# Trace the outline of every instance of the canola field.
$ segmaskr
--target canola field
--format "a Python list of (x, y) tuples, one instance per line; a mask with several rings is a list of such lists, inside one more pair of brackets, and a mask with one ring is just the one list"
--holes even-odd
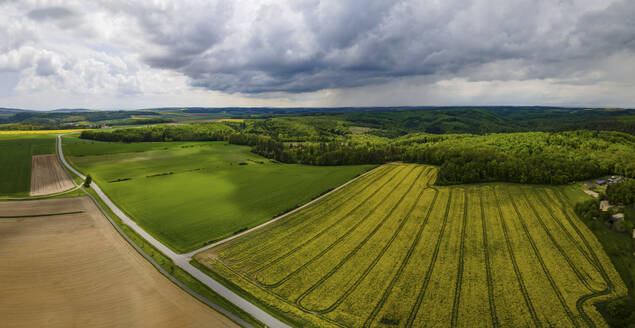
[(627, 290), (596, 238), (575, 215), (561, 187), (497, 184), (433, 187), (437, 169), (428, 166), (409, 164), (386, 164), (311, 206), (263, 228), (196, 255), (195, 264), (234, 289), (296, 326), (340, 327), (603, 327), (607, 324), (593, 306), (596, 302), (625, 295)]
[(86, 129), (66, 129), (62, 130), (12, 130), (0, 131), (0, 135), (8, 135), (39, 134), (62, 134), (78, 132), (84, 131)]

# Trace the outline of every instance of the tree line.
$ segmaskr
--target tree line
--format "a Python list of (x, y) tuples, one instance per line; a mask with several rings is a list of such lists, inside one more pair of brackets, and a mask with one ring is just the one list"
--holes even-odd
[(326, 128), (310, 131), (294, 122), (287, 130), (283, 130), (280, 124), (260, 124), (248, 126), (241, 124), (209, 123), (172, 126), (165, 125), (109, 131), (83, 131), (80, 138), (116, 142), (181, 141), (227, 141), (232, 144), (250, 146), (253, 152), (281, 162), (314, 165), (333, 165), (378, 164), (394, 161), (439, 165), (438, 184), (455, 184), (500, 181), (545, 184), (563, 184), (611, 174), (635, 177), (635, 137), (624, 133), (590, 131), (584, 130), (553, 133), (544, 132), (506, 133), (483, 135), (457, 134), (451, 135), (438, 135), (422, 133), (413, 133), (395, 138), (387, 138), (369, 135), (342, 135), (341, 126), (323, 124)]

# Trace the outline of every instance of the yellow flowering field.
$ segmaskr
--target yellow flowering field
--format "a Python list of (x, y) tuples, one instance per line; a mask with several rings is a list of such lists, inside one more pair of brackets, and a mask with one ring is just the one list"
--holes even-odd
[(437, 170), (431, 166), (393, 163), (384, 165), (306, 208), (265, 227), (198, 254), (194, 258), (196, 265), (296, 326), (343, 327), (605, 327), (606, 323), (592, 304), (596, 302), (625, 295), (627, 290), (596, 238), (575, 215), (568, 200), (559, 187), (497, 184), (433, 186)]
[(0, 135), (9, 135), (30, 134), (61, 134), (77, 132), (83, 131), (86, 129), (65, 129), (63, 130), (17, 130), (1, 131), (0, 129)]

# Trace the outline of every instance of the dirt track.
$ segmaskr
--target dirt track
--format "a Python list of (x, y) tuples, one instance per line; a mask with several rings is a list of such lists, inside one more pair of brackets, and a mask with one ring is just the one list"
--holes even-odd
[(0, 219), (0, 256), (3, 260), (0, 269), (0, 317), (1, 327), (218, 327), (237, 327), (234, 323), (196, 300), (173, 284), (163, 276), (128, 244), (121, 237), (102, 215), (88, 197), (76, 198), (13, 202), (0, 202), (0, 212), (3, 216), (40, 214), (79, 211), (84, 213), (55, 216), (14, 219)]
[(59, 163), (55, 154), (49, 155), (38, 155), (32, 156), (31, 182), (30, 189), (30, 196), (36, 196), (60, 192), (71, 188), (74, 186), (67, 173), (63, 169)]

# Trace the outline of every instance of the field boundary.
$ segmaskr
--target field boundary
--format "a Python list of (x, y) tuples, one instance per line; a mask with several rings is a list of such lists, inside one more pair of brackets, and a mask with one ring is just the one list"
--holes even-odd
[(196, 254), (217, 246), (242, 236), (253, 231), (260, 229), (295, 213), (317, 202), (331, 194), (343, 188), (353, 182), (359, 179), (376, 170), (382, 166), (378, 166), (350, 180), (343, 184), (320, 196), (292, 210), (270, 220), (259, 225), (232, 236), (210, 244), (202, 247), (193, 251), (182, 254), (187, 257), (190, 258)]
[(53, 216), (68, 215), (84, 213), (84, 211), (72, 211), (68, 212), (51, 213), (43, 214), (24, 215), (12, 216), (0, 216), (0, 219), (12, 219), (25, 218), (46, 217)]

